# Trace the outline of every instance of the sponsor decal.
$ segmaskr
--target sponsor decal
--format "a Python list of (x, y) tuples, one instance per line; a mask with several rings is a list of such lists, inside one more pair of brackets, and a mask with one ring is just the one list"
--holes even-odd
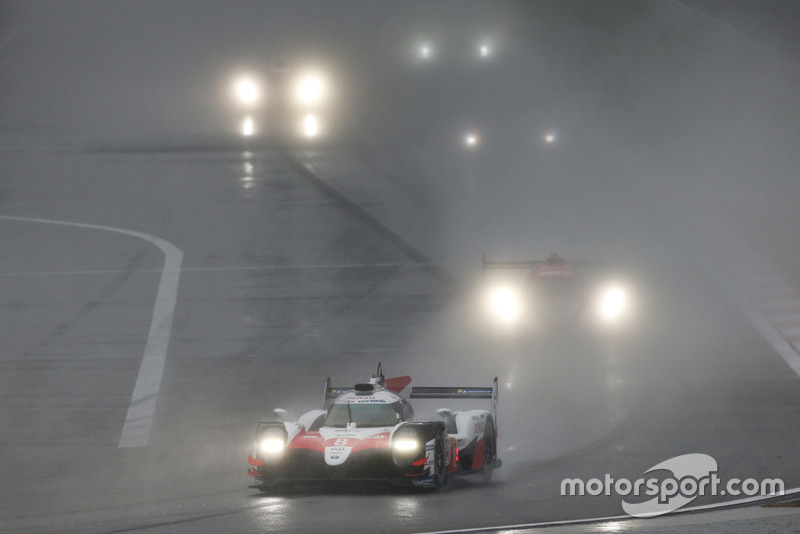
[(347, 459), (353, 448), (350, 444), (351, 439), (345, 438), (339, 438), (332, 440), (328, 440), (324, 449), (324, 456), (326, 464), (333, 466), (343, 464)]

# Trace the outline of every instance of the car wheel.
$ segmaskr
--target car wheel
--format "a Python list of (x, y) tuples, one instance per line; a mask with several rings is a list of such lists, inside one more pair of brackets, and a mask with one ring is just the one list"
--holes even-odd
[(444, 438), (440, 431), (435, 438), (434, 457), (434, 474), (435, 478), (433, 488), (439, 490), (447, 483), (447, 465), (445, 457)]
[(484, 430), (483, 469), (481, 476), (482, 481), (486, 482), (490, 481), (495, 467), (497, 455), (496, 437), (492, 418), (487, 418)]

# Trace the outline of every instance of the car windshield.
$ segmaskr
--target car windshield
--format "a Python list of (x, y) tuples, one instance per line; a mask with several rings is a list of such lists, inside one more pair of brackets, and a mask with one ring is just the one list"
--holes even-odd
[(537, 290), (542, 292), (545, 296), (560, 297), (572, 297), (577, 293), (580, 286), (579, 281), (573, 277), (554, 277), (550, 278), (538, 278), (535, 283)]
[(361, 404), (341, 403), (339, 404), (334, 404), (330, 409), (326, 417), (325, 426), (334, 427), (346, 427), (348, 423), (353, 422), (359, 427), (369, 427), (392, 426), (396, 424), (399, 420), (399, 415), (393, 404)]

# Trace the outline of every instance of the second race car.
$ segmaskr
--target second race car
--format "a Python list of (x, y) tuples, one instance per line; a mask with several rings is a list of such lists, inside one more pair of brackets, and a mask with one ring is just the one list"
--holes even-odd
[(486, 293), (484, 303), (492, 321), (507, 327), (516, 327), (522, 324), (537, 327), (568, 327), (585, 323), (610, 328), (622, 326), (630, 319), (632, 312), (632, 301), (629, 287), (611, 275), (615, 271), (605, 262), (580, 260), (568, 261), (553, 253), (545, 261), (489, 261), (484, 257), (482, 263)]

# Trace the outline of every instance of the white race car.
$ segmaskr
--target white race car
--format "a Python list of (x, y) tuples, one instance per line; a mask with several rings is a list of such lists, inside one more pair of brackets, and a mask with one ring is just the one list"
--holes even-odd
[[(259, 422), (255, 434), (254, 450), (248, 458), (250, 466), (248, 473), (256, 481), (253, 487), (266, 492), (300, 481), (379, 480), (425, 488), (441, 488), (451, 476), (475, 474), (487, 482), (501, 462), (497, 457), (497, 412), (498, 391), (497, 378), (490, 387), (410, 387), (411, 378), (407, 376), (385, 379), (379, 364), (377, 373), (367, 382), (348, 388), (331, 387), (330, 379), (326, 380), (323, 409), (308, 411), (296, 421), (287, 421), (285, 410), (274, 410), (279, 422)], [(437, 410), (440, 420), (417, 421), (408, 398), (429, 399), (485, 399), (491, 401), (491, 410), (454, 411), (444, 407)]]

